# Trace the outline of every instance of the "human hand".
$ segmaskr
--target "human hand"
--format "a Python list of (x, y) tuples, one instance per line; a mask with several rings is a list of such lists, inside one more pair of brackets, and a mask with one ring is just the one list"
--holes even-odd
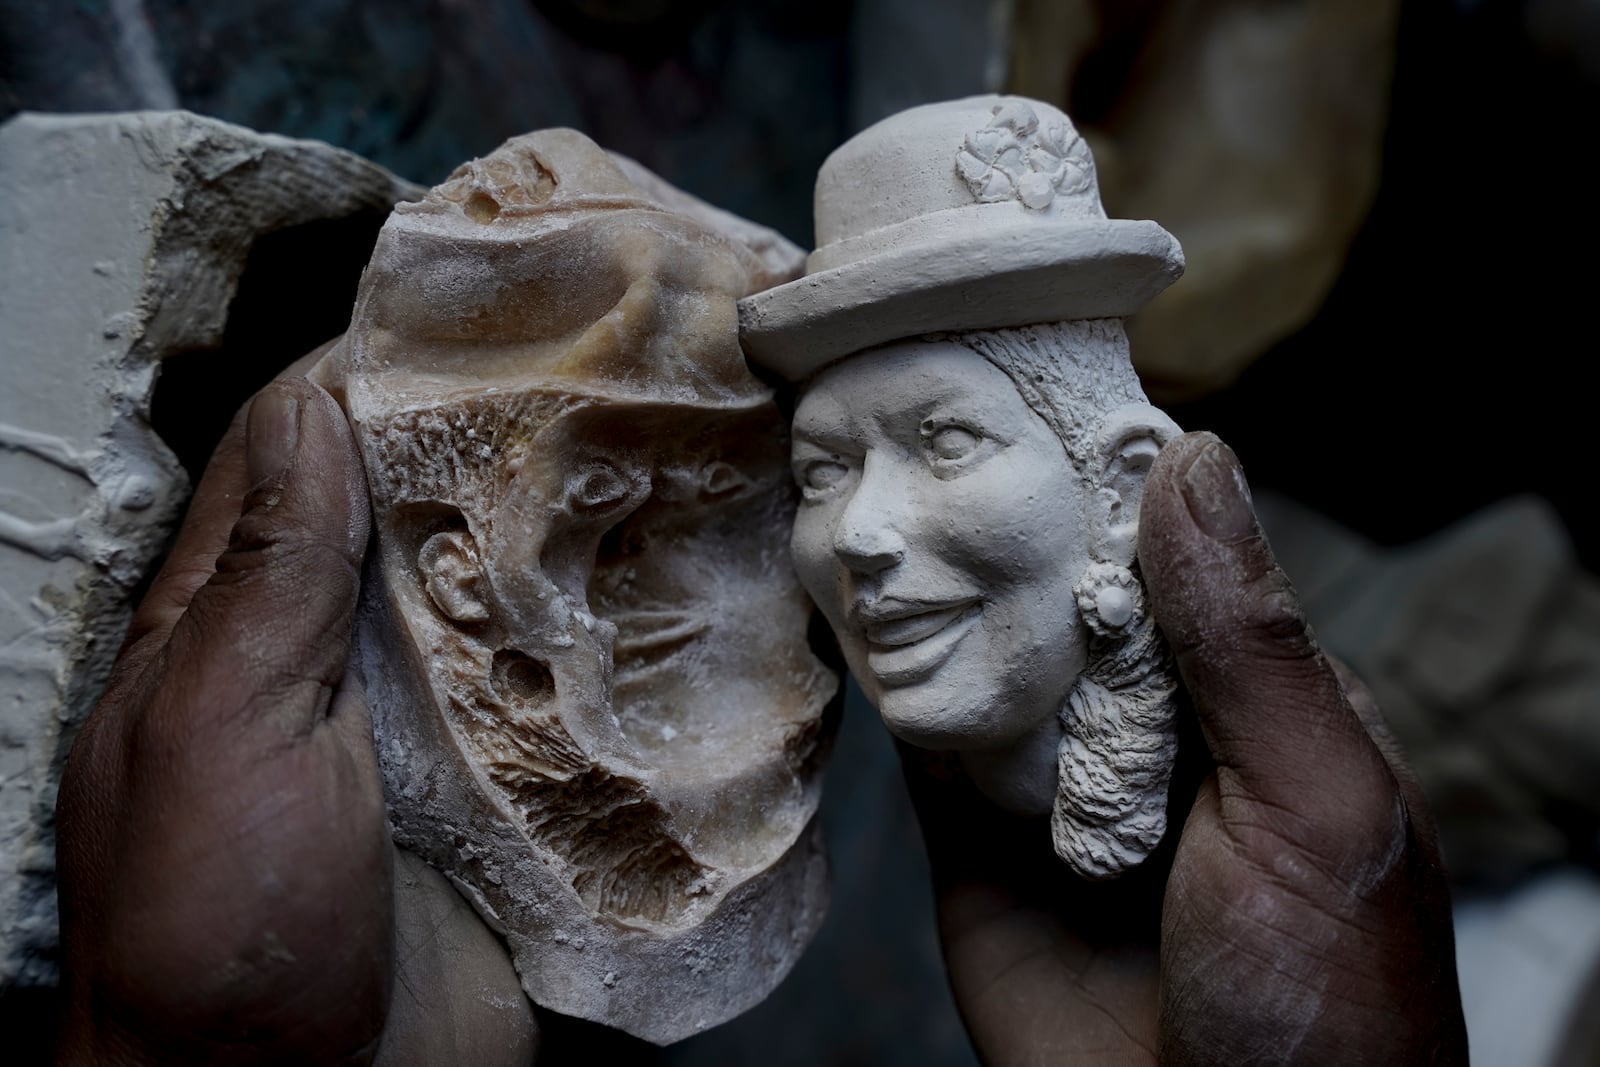
[(504, 951), (441, 877), (413, 859), (396, 863), (386, 828), (369, 708), (346, 666), (369, 520), (363, 472), (345, 419), (328, 394), (301, 378), (270, 384), (236, 420), (203, 477), (171, 555), (136, 614), (104, 695), (76, 740), (63, 775), (57, 814), (66, 1009), (58, 1060), (63, 1063), (450, 1063), (467, 1050), (476, 1064), (527, 1063), (532, 1059), (533, 1021)]
[(1425, 802), (1364, 686), (1319, 650), (1254, 518), (1242, 473), (1231, 451), (1209, 434), (1187, 434), (1163, 449), (1150, 474), (1142, 504), (1139, 557), (1153, 611), (1173, 648), (1211, 761), (1183, 819), (1187, 790), (1175, 786), (1173, 820), (1183, 826), (1144, 867), (1113, 883), (1091, 884), (1074, 879), (1052, 854), (1045, 827), (1003, 816), (953, 775), (908, 757), (908, 775), (932, 863), (940, 930), (954, 995), (980, 1057), (987, 1064), (1225, 1063), (1466, 1064), (1466, 1041), (1456, 977), (1448, 891)]

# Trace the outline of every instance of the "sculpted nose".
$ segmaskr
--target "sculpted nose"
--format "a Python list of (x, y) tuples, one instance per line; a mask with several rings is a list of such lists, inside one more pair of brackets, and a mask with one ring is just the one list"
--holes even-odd
[(857, 490), (834, 530), (834, 550), (839, 559), (852, 571), (863, 574), (876, 574), (902, 561), (905, 556), (904, 542), (896, 529), (884, 499), (864, 490), (869, 488), (865, 484)]

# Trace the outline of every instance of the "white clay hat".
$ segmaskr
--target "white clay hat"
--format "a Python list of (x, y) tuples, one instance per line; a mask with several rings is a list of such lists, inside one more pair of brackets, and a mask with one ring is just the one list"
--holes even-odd
[(1177, 239), (1153, 221), (1108, 219), (1101, 204), (1091, 151), (1063, 112), (1036, 100), (991, 95), (920, 106), (890, 117), (859, 133), (830, 155), (819, 172), (813, 200), (817, 247), (808, 258), (804, 277), (739, 301), (740, 338), (749, 360), (798, 381), (836, 359), (879, 344), (932, 332), (999, 328), (1073, 319), (1125, 317), (1139, 310), (1181, 275), (1184, 261)]

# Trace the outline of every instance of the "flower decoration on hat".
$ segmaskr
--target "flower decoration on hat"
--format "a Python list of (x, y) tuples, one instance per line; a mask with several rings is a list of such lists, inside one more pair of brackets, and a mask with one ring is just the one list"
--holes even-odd
[(956, 155), (957, 170), (978, 203), (992, 203), (1015, 199), (1031, 210), (1044, 211), (1059, 197), (1094, 196), (1094, 164), (1086, 142), (1069, 124), (1061, 121), (1040, 122), (1033, 108), (1021, 100), (1011, 99), (994, 106), (989, 124), (967, 135)]

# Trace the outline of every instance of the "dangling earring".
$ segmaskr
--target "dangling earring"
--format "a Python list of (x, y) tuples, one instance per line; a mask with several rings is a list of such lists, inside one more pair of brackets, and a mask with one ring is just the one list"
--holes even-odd
[(1102, 638), (1115, 639), (1126, 637), (1143, 619), (1145, 612), (1144, 593), (1142, 587), (1129, 568), (1113, 563), (1098, 561), (1090, 564), (1073, 590), (1081, 614), (1086, 624), (1094, 634)]

